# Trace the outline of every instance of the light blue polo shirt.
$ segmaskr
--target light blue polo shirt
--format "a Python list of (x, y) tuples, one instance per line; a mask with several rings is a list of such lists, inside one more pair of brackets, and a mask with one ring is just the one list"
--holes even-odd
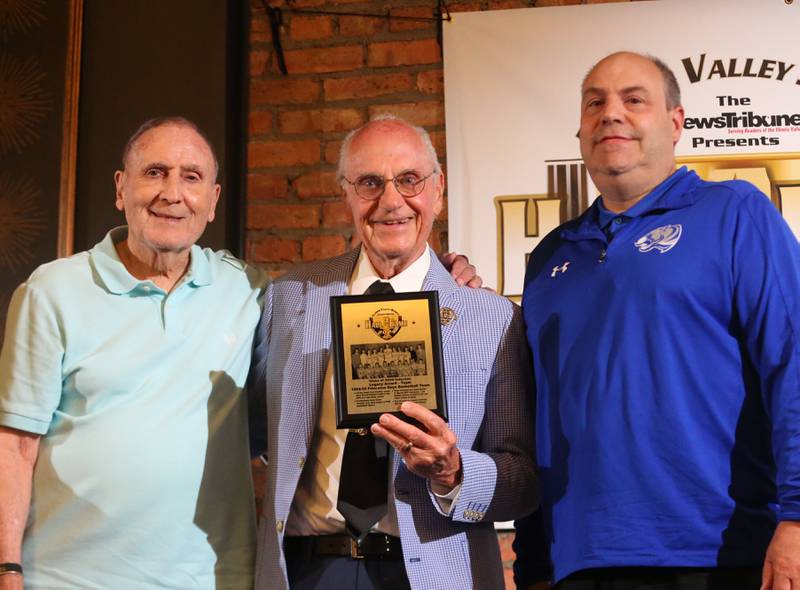
[(249, 367), (253, 335), (259, 316), (264, 274), (229, 254), (193, 246), (189, 271), (171, 294), (128, 274), (113, 245), (126, 238), (127, 228), (120, 226), (91, 250), (41, 266), (15, 292), (10, 306), (4, 345), (0, 358), (0, 424), (43, 435), (33, 479), (33, 496), (23, 547), (26, 589), (251, 588), (255, 549), (255, 515), (249, 461), (246, 401), (243, 388)]

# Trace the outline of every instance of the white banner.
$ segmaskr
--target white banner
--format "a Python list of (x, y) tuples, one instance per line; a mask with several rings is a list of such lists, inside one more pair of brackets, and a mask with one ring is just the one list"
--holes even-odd
[(739, 177), (753, 182), (771, 198), (800, 238), (800, 42), (800, 3), (787, 0), (666, 0), (658, 1), (462, 13), (444, 25), (444, 55), (450, 249), (468, 254), (486, 281), (508, 296), (521, 295), (526, 257), (544, 235), (591, 204), (597, 193), (581, 162), (577, 137), (580, 117), (580, 85), (589, 68), (604, 55), (621, 50), (649, 53), (665, 61), (674, 71), (680, 84), (687, 117), (682, 137), (676, 149), (678, 160), (711, 181)]

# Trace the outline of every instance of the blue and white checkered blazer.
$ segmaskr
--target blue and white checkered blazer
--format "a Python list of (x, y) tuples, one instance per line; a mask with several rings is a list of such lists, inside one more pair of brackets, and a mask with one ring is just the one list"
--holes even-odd
[[(504, 298), (481, 289), (459, 288), (434, 255), (422, 289), (439, 291), (440, 305), (454, 310), (455, 320), (441, 328), (450, 427), (457, 436), (463, 464), (463, 486), (450, 515), (442, 513), (425, 480), (408, 471), (400, 459), (393, 461), (395, 498), (405, 567), (413, 589), (438, 590), (498, 589), (503, 587), (502, 567), (493, 521), (516, 519), (534, 510), (538, 503), (538, 487), (534, 458), (534, 437), (532, 411), (532, 379), (520, 308)], [(339, 257), (299, 267), (272, 283), (266, 291), (264, 315), (255, 354), (255, 371), (266, 372), (268, 468), (256, 570), (256, 588), (260, 590), (288, 588), (282, 544), (283, 532), (315, 427), (331, 343), (329, 297), (347, 294), (347, 286), (359, 253), (358, 248)]]

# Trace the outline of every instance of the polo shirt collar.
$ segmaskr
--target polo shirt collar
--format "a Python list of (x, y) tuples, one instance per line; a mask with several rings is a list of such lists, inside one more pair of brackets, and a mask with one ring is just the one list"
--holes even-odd
[(614, 218), (621, 216), (631, 219), (643, 216), (653, 211), (658, 211), (678, 209), (689, 206), (695, 202), (695, 193), (691, 189), (697, 183), (698, 177), (696, 173), (682, 166), (658, 185), (647, 195), (632, 207), (621, 213), (614, 213), (605, 208), (602, 202), (602, 197), (598, 196), (574, 230), (564, 230), (561, 236), (567, 239), (584, 239), (590, 237), (597, 237), (598, 232), (607, 229)]
[(213, 268), (203, 248), (195, 244), (192, 247), (190, 253), (190, 265), (186, 277), (186, 282), (198, 287), (211, 285), (213, 282)]
[[(135, 290), (142, 285), (152, 285), (151, 281), (138, 279), (129, 272), (122, 262), (114, 246), (127, 238), (128, 232), (127, 226), (119, 226), (109, 231), (103, 240), (94, 246), (89, 252), (93, 267), (98, 276), (109, 292), (116, 294), (125, 294)], [(193, 245), (190, 252), (190, 265), (186, 275), (181, 282), (191, 284), (195, 286), (205, 286), (213, 283), (213, 271), (210, 263), (200, 246)]]

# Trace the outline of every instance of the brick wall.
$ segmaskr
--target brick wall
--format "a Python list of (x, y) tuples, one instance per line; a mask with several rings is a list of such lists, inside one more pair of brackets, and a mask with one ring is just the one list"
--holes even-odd
[[(261, 1), (252, 0), (251, 63), (247, 200), (247, 258), (277, 275), (294, 263), (324, 258), (344, 252), (352, 244), (351, 220), (334, 180), (340, 142), (346, 133), (380, 112), (392, 112), (428, 129), (446, 171), (445, 129), (442, 61), (435, 22), (347, 16), (313, 15), (284, 12), (281, 35), (288, 75), (280, 74), (272, 45), (269, 23)], [(268, 0), (271, 6), (296, 9), (433, 17), (436, 0), (384, 0), (365, 2), (342, 0)], [(448, 0), (450, 12), (585, 4), (619, 0)], [(446, 206), (434, 229), (430, 242), (436, 250), (447, 249)], [(514, 558), (509, 546), (514, 533), (501, 534), (502, 557), (508, 563)], [(257, 483), (263, 490), (263, 472), (256, 472)]]

